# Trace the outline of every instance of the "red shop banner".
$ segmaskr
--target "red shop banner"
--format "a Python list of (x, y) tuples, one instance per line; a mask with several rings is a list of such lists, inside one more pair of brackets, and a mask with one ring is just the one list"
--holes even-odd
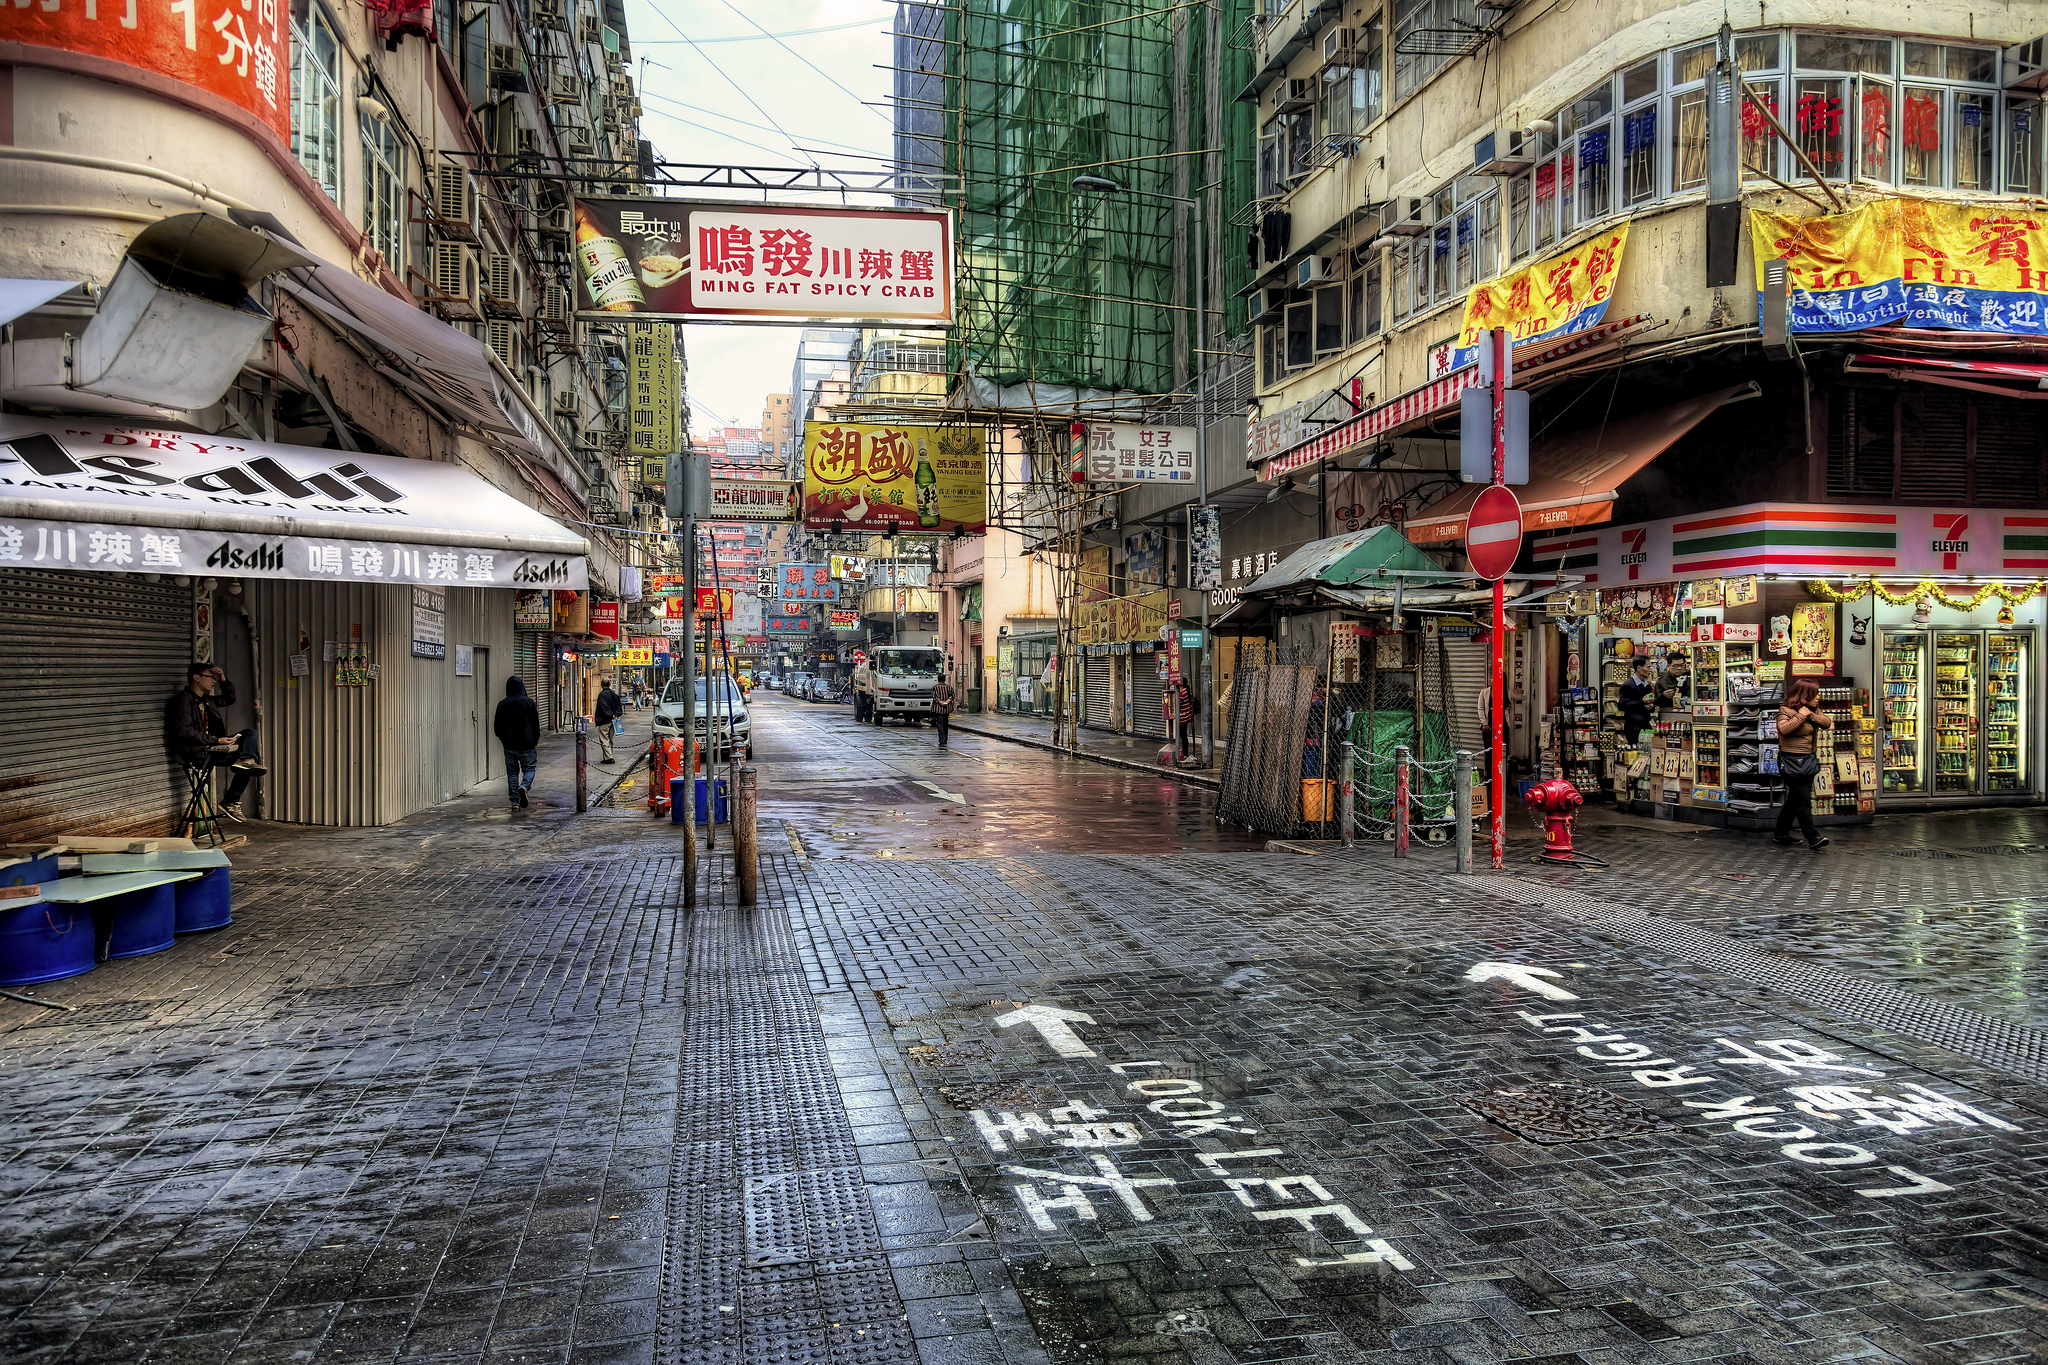
[(40, 0), (24, 6), (18, 2), (0, 8), (0, 41), (63, 51), (126, 66), (189, 86), (247, 112), (288, 145), (290, 134), (288, 10), (280, 0)]
[(619, 603), (615, 601), (595, 601), (590, 604), (588, 634), (617, 642), (620, 638)]

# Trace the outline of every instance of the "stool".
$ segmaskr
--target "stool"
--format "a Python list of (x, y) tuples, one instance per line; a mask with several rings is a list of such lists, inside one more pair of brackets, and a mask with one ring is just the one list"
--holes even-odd
[(179, 837), (189, 837), (217, 848), (226, 841), (213, 791), (212, 776), (213, 766), (208, 759), (198, 763), (186, 762), (184, 766), (188, 789), (188, 797), (181, 812), (175, 832)]

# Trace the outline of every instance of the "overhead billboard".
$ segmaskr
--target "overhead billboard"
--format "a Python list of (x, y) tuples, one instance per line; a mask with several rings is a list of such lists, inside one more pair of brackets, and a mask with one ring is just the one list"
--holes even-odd
[(711, 486), (709, 507), (703, 515), (703, 520), (741, 522), (793, 522), (797, 520), (801, 484), (792, 480), (713, 480)]
[(952, 217), (947, 211), (682, 201), (639, 197), (577, 199), (574, 203), (577, 311), (599, 316), (799, 323), (836, 320), (946, 326), (953, 322)]
[(820, 563), (786, 563), (780, 566), (777, 598), (784, 604), (819, 602), (833, 603), (839, 599), (839, 583), (831, 578), (828, 564)]
[(663, 455), (680, 449), (680, 386), (674, 346), (674, 328), (671, 324), (635, 321), (629, 325), (626, 363), (629, 454), (638, 457)]
[(809, 422), (805, 425), (804, 522), (811, 529), (946, 534), (958, 529), (978, 533), (986, 528), (986, 468), (983, 433), (979, 427), (906, 426)]

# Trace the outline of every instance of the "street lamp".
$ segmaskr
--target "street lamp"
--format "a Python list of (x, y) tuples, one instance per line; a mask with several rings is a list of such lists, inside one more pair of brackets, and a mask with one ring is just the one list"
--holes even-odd
[[(1208, 479), (1206, 455), (1207, 402), (1206, 345), (1207, 318), (1206, 301), (1207, 266), (1205, 236), (1206, 226), (1196, 198), (1129, 189), (1120, 182), (1104, 176), (1085, 174), (1075, 176), (1070, 184), (1075, 191), (1154, 198), (1169, 201), (1186, 210), (1195, 228), (1195, 346), (1197, 420), (1196, 427), (1197, 507), (1205, 510), (1208, 505)], [(1206, 768), (1214, 762), (1214, 647), (1210, 635), (1210, 593), (1205, 589), (1202, 597), (1201, 622), (1203, 643), (1200, 694), (1201, 733), (1200, 737), (1202, 764)]]

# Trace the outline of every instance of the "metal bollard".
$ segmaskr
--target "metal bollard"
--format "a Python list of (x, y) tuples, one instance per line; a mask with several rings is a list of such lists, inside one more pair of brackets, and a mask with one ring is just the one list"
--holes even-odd
[(685, 908), (695, 907), (696, 899), (696, 878), (698, 861), (697, 838), (694, 814), (694, 784), (697, 759), (697, 751), (694, 733), (686, 733), (684, 758), (685, 841), (683, 863), (683, 892), (682, 903)]
[(587, 734), (589, 717), (577, 716), (575, 726), (575, 749), (576, 759), (575, 782), (575, 810), (580, 814), (587, 810)]
[(756, 827), (757, 793), (755, 767), (748, 765), (739, 768), (734, 775), (734, 790), (731, 795), (732, 842), (739, 906), (750, 907), (756, 904), (758, 884), (757, 833)]
[(1395, 849), (1396, 858), (1407, 858), (1410, 852), (1410, 754), (1406, 746), (1398, 746), (1395, 751), (1395, 777), (1393, 818)]
[(1355, 810), (1355, 745), (1347, 740), (1341, 745), (1340, 774), (1339, 815), (1341, 826), (1340, 838), (1344, 848), (1351, 849), (1355, 844), (1354, 814)]
[(1473, 771), (1472, 753), (1459, 749), (1455, 752), (1454, 771), (1454, 800), (1455, 872), (1468, 875), (1472, 870), (1471, 792)]

